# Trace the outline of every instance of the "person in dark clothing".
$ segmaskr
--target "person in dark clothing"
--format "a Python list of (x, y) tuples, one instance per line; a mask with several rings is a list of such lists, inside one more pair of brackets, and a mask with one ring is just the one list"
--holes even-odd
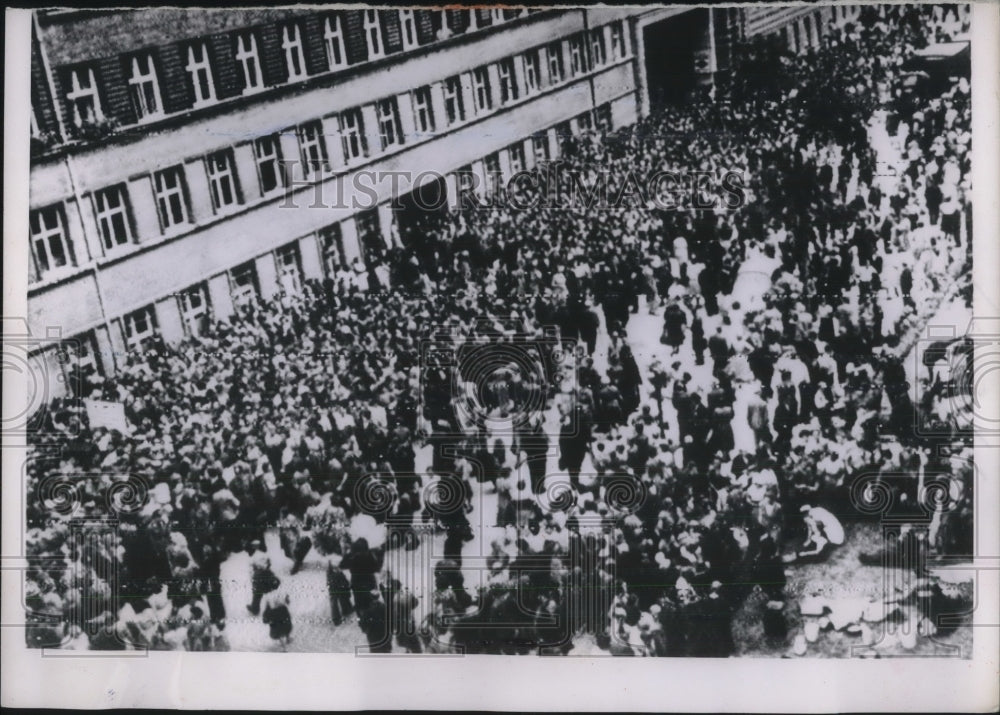
[(616, 425), (621, 424), (625, 417), (622, 397), (618, 389), (612, 384), (608, 378), (604, 376), (600, 390), (596, 397), (594, 429), (601, 432), (606, 432)]
[(354, 600), (354, 607), (359, 613), (363, 613), (371, 605), (371, 595), (373, 591), (377, 592), (377, 575), (381, 569), (381, 558), (370, 550), (366, 538), (359, 538), (351, 547), (350, 551), (341, 563), (341, 568), (350, 571), (350, 587)]
[(695, 364), (699, 366), (704, 364), (704, 353), (708, 346), (708, 343), (705, 337), (703, 323), (699, 313), (697, 313), (691, 324), (691, 332), (692, 348), (695, 354), (696, 360)]
[(712, 455), (710, 451), (709, 440), (712, 427), (712, 422), (709, 409), (703, 402), (700, 394), (696, 392), (691, 395), (690, 402), (689, 434), (684, 438), (684, 455), (685, 461), (694, 464), (702, 471), (707, 470)]
[(260, 611), (260, 604), (264, 595), (276, 589), (280, 583), (278, 577), (272, 572), (270, 560), (260, 543), (256, 543), (251, 546), (255, 549), (251, 556), (251, 576), (252, 598), (251, 603), (246, 607), (252, 615), (258, 615)]
[(444, 559), (435, 564), (435, 592), (439, 598), (448, 591), (452, 592), (457, 608), (462, 612), (475, 601), (464, 587), (464, 577), (458, 563), (449, 559)]
[(581, 466), (589, 448), (590, 440), (590, 424), (583, 419), (579, 405), (575, 405), (573, 409), (577, 416), (575, 419), (572, 414), (564, 416), (561, 420), (559, 445), (560, 449), (559, 468), (567, 471), (571, 482), (574, 486), (578, 486)]
[(341, 624), (354, 610), (351, 599), (351, 593), (350, 582), (342, 569), (331, 562), (327, 567), (326, 581), (331, 609), (331, 619), (335, 626)]
[(708, 443), (708, 452), (712, 454), (721, 453), (727, 455), (734, 448), (734, 436), (732, 427), (733, 409), (733, 399), (727, 390), (717, 381), (708, 395), (707, 402), (707, 407), (711, 424), (711, 431)]
[(733, 654), (735, 647), (732, 632), (732, 612), (728, 601), (720, 595), (722, 584), (716, 581), (712, 583), (710, 593), (693, 604), (690, 615), (691, 627), (687, 654), (692, 657), (705, 657), (726, 658)]
[(900, 275), (899, 282), (900, 292), (903, 298), (905, 305), (912, 309), (916, 308), (911, 293), (913, 286), (913, 276), (910, 266), (905, 266)]
[(698, 281), (701, 291), (701, 295), (704, 302), (704, 308), (708, 315), (713, 316), (717, 314), (719, 310), (718, 299), (717, 300), (719, 287), (718, 285), (719, 277), (717, 271), (706, 268), (701, 271), (698, 276)]
[(421, 653), (423, 649), (418, 635), (414, 612), (418, 604), (416, 596), (408, 589), (404, 588), (399, 579), (391, 578), (384, 595), (390, 622), (390, 630), (395, 637), (400, 648), (409, 653)]
[(722, 334), (722, 327), (718, 326), (715, 332), (708, 340), (708, 349), (713, 361), (713, 374), (720, 374), (728, 362), (730, 355), (730, 347), (728, 342)]
[(688, 393), (687, 384), (691, 378), (690, 374), (685, 373), (681, 379), (675, 380), (673, 385), (671, 403), (676, 413), (678, 422), (678, 430), (681, 440), (690, 433), (693, 414), (693, 405), (692, 396)]
[(580, 302), (578, 316), (578, 328), (580, 336), (584, 341), (586, 345), (588, 355), (593, 355), (596, 345), (597, 337), (600, 321), (598, 315), (591, 309)]
[(546, 475), (546, 459), (549, 447), (549, 438), (539, 417), (535, 415), (529, 420), (529, 424), (519, 430), (518, 439), (521, 450), (526, 453), (528, 460), (527, 464), (533, 492), (537, 494), (544, 491), (544, 482)]
[(206, 583), (205, 595), (209, 609), (209, 615), (213, 623), (221, 629), (225, 627), (226, 612), (221, 592), (221, 564), (224, 556), (219, 546), (208, 541), (202, 546), (201, 557), (199, 563), (205, 575)]
[(943, 200), (943, 196), (938, 182), (932, 178), (927, 181), (925, 189), (925, 202), (927, 207), (930, 223), (937, 226), (940, 216), (940, 208)]
[(622, 397), (622, 406), (625, 417), (631, 414), (638, 408), (640, 402), (641, 376), (630, 347), (623, 340), (617, 359), (621, 368), (620, 381), (620, 393)]
[[(359, 625), (366, 636), (369, 646), (369, 653), (392, 653), (392, 635), (389, 628), (388, 608), (378, 589), (372, 589), (363, 600), (365, 604), (363, 608), (359, 608)], [(355, 595), (355, 602), (358, 602), (357, 595)]]
[(279, 591), (280, 581), (275, 580), (273, 589), (264, 596), (262, 622), (269, 626), (269, 634), (272, 640), (278, 641), (284, 651), (291, 640), (292, 622), (289, 606), (290, 599), (288, 595)]
[(675, 303), (670, 303), (665, 310), (664, 317), (664, 326), (663, 333), (661, 337), (661, 343), (669, 346), (675, 354), (684, 341), (684, 329), (687, 323), (687, 316), (679, 306)]
[(776, 447), (781, 454), (787, 454), (790, 447), (792, 429), (798, 424), (799, 414), (799, 401), (796, 386), (791, 381), (791, 372), (782, 370), (782, 380), (777, 389), (777, 405), (775, 409), (773, 422), (776, 434)]

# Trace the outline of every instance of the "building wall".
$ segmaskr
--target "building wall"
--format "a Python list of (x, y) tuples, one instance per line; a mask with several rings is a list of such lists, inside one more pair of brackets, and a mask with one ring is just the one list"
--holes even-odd
[(860, 5), (806, 5), (781, 7), (749, 6), (744, 9), (744, 32), (746, 37), (751, 38), (757, 36), (780, 33), (789, 49), (795, 52), (803, 52), (812, 47), (818, 47), (831, 25), (839, 25), (857, 18), (861, 9)]
[[(553, 159), (559, 147), (555, 128), (592, 125), (598, 108), (617, 126), (634, 122), (641, 112), (642, 83), (636, 25), (676, 14), (684, 9), (601, 8), (542, 12), (448, 39), (432, 38), (429, 18), (418, 17), (418, 32), (428, 45), (339, 72), (328, 72), (251, 95), (225, 99), (219, 91), (228, 70), (213, 62), (219, 102), (203, 109), (185, 110), (182, 90), (164, 74), (159, 84), (164, 107), (178, 109), (156, 122), (90, 142), (73, 142), (33, 162), (29, 200), (33, 211), (59, 206), (76, 264), (37, 274), (29, 289), (29, 321), (33, 330), (60, 324), (65, 335), (82, 335), (96, 345), (104, 371), (114, 370), (126, 348), (125, 316), (148, 308), (165, 339), (176, 340), (187, 331), (177, 295), (194, 285), (204, 286), (213, 316), (224, 320), (233, 313), (231, 270), (249, 262), (255, 270), (258, 293), (267, 298), (279, 288), (274, 252), (291, 244), (298, 247), (297, 269), (305, 279), (327, 274), (319, 233), (337, 223), (346, 261), (363, 255), (355, 219), (360, 210), (378, 205), (383, 238), (390, 235), (388, 199), (411, 188), (406, 177), (362, 189), (356, 184), (360, 172), (426, 171), (444, 175), (466, 166), (482, 174), (486, 156), (510, 172), (509, 146), (522, 145), (528, 165), (533, 164), (531, 136), (545, 131)], [(221, 34), (252, 23), (273, 56), (278, 22), (294, 17), (301, 21), (307, 68), (321, 71), (318, 18), (310, 10), (257, 10), (139, 11), (126, 21), (103, 14), (69, 12), (48, 16), (40, 23), (43, 49), (53, 46), (50, 73), (58, 80), (62, 66), (91, 60), (83, 36), (102, 27), (99, 66), (112, 75), (121, 54), (156, 45), (162, 67), (183, 65), (178, 46), (192, 35), (209, 36), (218, 56), (225, 53)], [(119, 184), (127, 189), (130, 241), (108, 251), (101, 238), (95, 192)], [(169, 167), (182, 168), (189, 223), (164, 230), (153, 188), (153, 173)], [(285, 161), (291, 163), (291, 187), (261, 196), (252, 141), (276, 135)], [(205, 156), (223, 150), (231, 152), (240, 205), (217, 213), (211, 204)], [(301, 167), (299, 126), (320, 122), (330, 168), (306, 180)], [(604, 37), (606, 62), (571, 77), (569, 39), (594, 31)], [(337, 118), (355, 108), (364, 116), (370, 154), (346, 163)], [(397, 101), (405, 143), (382, 150), (375, 125), (375, 103), (390, 96)], [(444, 81), (457, 74), (461, 80), (467, 120), (448, 127), (444, 113)], [(422, 86), (430, 88), (436, 131), (416, 133), (410, 91)], [(472, 70), (486, 66), (491, 83), (492, 109), (475, 114)], [(498, 62), (513, 59), (519, 98), (501, 106)], [(529, 95), (525, 82), (524, 53), (538, 50), (542, 87)], [(547, 52), (557, 49), (562, 57), (566, 78), (554, 84), (548, 81)], [(626, 54), (617, 56), (611, 44), (611, 24), (621, 22)], [(385, 44), (399, 49), (399, 26), (386, 13)], [(445, 22), (459, 32), (470, 20), (469, 13), (448, 11)], [(476, 21), (482, 29), (491, 18), (489, 10), (475, 10)], [(108, 106), (124, 106), (127, 98), (102, 95)], [(280, 72), (263, 66), (264, 74), (280, 80)], [(351, 29), (358, 30), (359, 16), (351, 15)]]

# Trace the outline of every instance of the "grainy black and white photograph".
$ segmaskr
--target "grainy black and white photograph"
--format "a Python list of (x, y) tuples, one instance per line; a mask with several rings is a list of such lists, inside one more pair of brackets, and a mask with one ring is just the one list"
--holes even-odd
[(972, 658), (978, 597), (975, 579), (979, 432), (997, 433), (983, 411), (976, 362), (996, 370), (999, 320), (974, 311), (971, 4), (836, 4), (720, 6), (250, 6), (239, 8), (37, 9), (30, 11), (30, 123), (26, 235), (4, 236), (28, 254), (27, 316), (4, 312), (4, 364), (27, 380), (29, 403), (3, 426), (25, 440), (15, 593), (24, 625), (3, 632), (43, 658), (187, 651), (378, 655), (823, 659)]

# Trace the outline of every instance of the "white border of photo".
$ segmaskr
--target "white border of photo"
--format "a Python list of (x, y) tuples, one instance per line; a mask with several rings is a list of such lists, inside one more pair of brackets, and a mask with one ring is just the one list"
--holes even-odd
[[(132, 657), (57, 658), (26, 648), (21, 625), (24, 621), (21, 588), (23, 501), (22, 487), (23, 437), (3, 436), (2, 705), (11, 707), (107, 708), (111, 707), (271, 709), (317, 709), (572, 710), (837, 712), (862, 710), (995, 711), (998, 707), (998, 655), (1000, 651), (1000, 532), (998, 526), (1000, 447), (977, 446), (975, 453), (980, 475), (976, 504), (977, 557), (975, 626), (972, 659), (891, 658), (878, 660), (758, 659), (699, 660), (691, 659), (554, 658), (482, 656), (446, 658), (362, 658), (351, 655), (313, 654), (156, 652)], [(1000, 143), (1000, 4), (973, 2), (972, 59), (975, 315), (1000, 317)], [(26, 316), (27, 264), (28, 134), (28, 102), (30, 14), (28, 10), (7, 10), (5, 80), (4, 316)], [(4, 370), (4, 406), (23, 404), (26, 394), (24, 378)], [(1000, 418), (1000, 371), (994, 369), (980, 395), (993, 395), (993, 403), (981, 407)]]

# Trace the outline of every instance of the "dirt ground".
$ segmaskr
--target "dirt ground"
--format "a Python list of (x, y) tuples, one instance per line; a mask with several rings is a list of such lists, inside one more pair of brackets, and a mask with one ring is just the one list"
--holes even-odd
[[(787, 566), (786, 571), (788, 582), (785, 614), (788, 627), (788, 637), (778, 640), (765, 638), (761, 621), (766, 599), (760, 592), (750, 596), (734, 618), (733, 631), (738, 655), (750, 657), (792, 657), (792, 645), (796, 635), (803, 633), (803, 618), (799, 611), (798, 599), (803, 596), (817, 595), (827, 598), (880, 599), (895, 592), (897, 587), (907, 583), (909, 577), (901, 571), (877, 566), (862, 565), (857, 558), (860, 552), (877, 550), (881, 541), (880, 529), (874, 524), (855, 523), (845, 525), (847, 540), (822, 563)], [(906, 651), (899, 642), (903, 624), (884, 623), (874, 626), (874, 646), (870, 649), (862, 648), (860, 636), (832, 630), (821, 631), (815, 643), (808, 643), (806, 657), (956, 657), (971, 658), (973, 631), (970, 614), (962, 618), (963, 625), (946, 635), (918, 638), (916, 649)], [(965, 596), (971, 597), (972, 586), (971, 582), (958, 585)]]

